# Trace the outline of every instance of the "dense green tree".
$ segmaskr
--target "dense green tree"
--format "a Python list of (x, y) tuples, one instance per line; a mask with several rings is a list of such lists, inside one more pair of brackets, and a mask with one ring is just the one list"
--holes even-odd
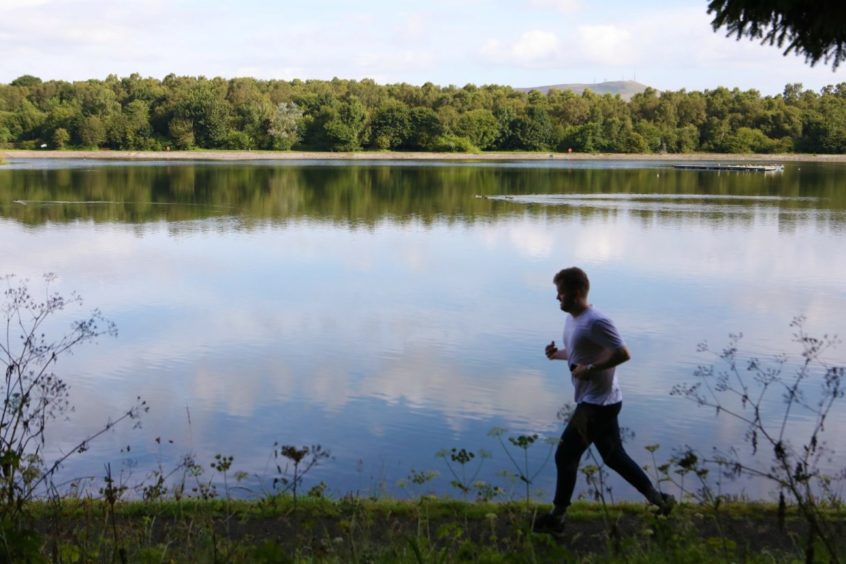
[(373, 113), (370, 125), (371, 129), (371, 137), (370, 146), (380, 150), (398, 149), (406, 145), (411, 135), (411, 122), (408, 107), (403, 103), (395, 101), (386, 102)]
[(80, 110), (84, 116), (96, 116), (100, 118), (107, 118), (110, 114), (115, 113), (120, 111), (120, 105), (113, 90), (103, 83), (98, 81), (90, 80), (82, 83), (78, 83), (74, 91), (76, 100)]
[(511, 126), (514, 135), (515, 147), (531, 150), (547, 150), (552, 146), (554, 130), (548, 111), (543, 107), (535, 105), (530, 105), (523, 114), (518, 116), (512, 121)]
[(180, 149), (192, 149), (195, 145), (194, 126), (192, 120), (186, 118), (174, 117), (169, 124), (169, 135), (176, 147)]
[(740, 127), (735, 132), (728, 135), (723, 142), (722, 148), (725, 152), (734, 153), (766, 153), (773, 152), (777, 145), (773, 140), (769, 138), (760, 130), (746, 127)]
[(226, 100), (232, 110), (232, 114), (229, 126), (231, 130), (226, 143), (229, 148), (249, 149), (254, 148), (272, 149), (278, 140), (268, 134), (268, 125), (275, 116), (278, 109), (261, 90), (261, 84), (254, 78), (238, 78), (230, 81), (227, 87)]
[(44, 121), (41, 126), (41, 137), (45, 139), (52, 139), (54, 132), (58, 129), (64, 129), (66, 132), (75, 131), (81, 115), (80, 107), (76, 100), (64, 101), (55, 100), (51, 106)]
[(101, 118), (95, 115), (90, 115), (82, 118), (77, 127), (77, 133), (81, 146), (94, 148), (102, 146), (106, 139), (106, 128)]
[(121, 112), (111, 115), (107, 125), (107, 142), (111, 148), (120, 149), (120, 148), (140, 150), (148, 147), (151, 133), (151, 128), (149, 118), (149, 108), (147, 102), (139, 99), (135, 99), (128, 103)]
[(23, 75), (13, 80), (10, 84), (11, 86), (15, 86), (27, 88), (36, 86), (42, 83), (41, 79), (32, 75)]
[(361, 149), (364, 136), (367, 116), (365, 107), (361, 101), (353, 95), (348, 95), (339, 103), (322, 112), (320, 121), (323, 131), (323, 138), (329, 146), (325, 147), (332, 151), (355, 151)]
[(410, 149), (415, 150), (430, 150), (432, 146), (435, 142), (446, 130), (441, 121), (439, 114), (430, 108), (422, 107), (416, 107), (411, 109), (409, 113), (410, 133), (408, 140), (405, 146)]
[(462, 114), (459, 118), (456, 127), (456, 133), (470, 140), (472, 144), (480, 149), (484, 150), (492, 147), (499, 137), (500, 133), (499, 122), (490, 110), (481, 108), (468, 111)]
[[(230, 107), (225, 98), (216, 89), (217, 85), (206, 79), (202, 78), (195, 81), (176, 81), (169, 103), (169, 126), (172, 136), (175, 126), (179, 139), (173, 136), (178, 146), (185, 147), (195, 146), (210, 148), (224, 147), (229, 132), (228, 123)], [(189, 122), (192, 126), (191, 136), (193, 140), (189, 143), (187, 133), (184, 128)]]
[(41, 111), (27, 99), (23, 99), (16, 111), (12, 132), (22, 139), (33, 139), (38, 137), (40, 128), (46, 120), (47, 114)]
[(624, 130), (619, 141), (616, 144), (617, 152), (626, 153), (640, 153), (647, 152), (649, 148), (646, 140), (640, 133), (629, 127)]
[(279, 102), (267, 125), (267, 133), (272, 142), (270, 148), (280, 150), (288, 150), (302, 139), (303, 118), (303, 112), (301, 108), (293, 102)]
[(605, 138), (602, 126), (599, 122), (593, 121), (589, 121), (574, 129), (567, 143), (567, 145), (577, 151), (584, 152), (598, 152), (604, 150), (608, 145), (608, 140)]
[(70, 134), (65, 128), (59, 127), (53, 131), (52, 140), (52, 144), (54, 148), (60, 149), (64, 148), (66, 144), (70, 141)]
[(817, 111), (807, 112), (803, 127), (803, 136), (800, 142), (801, 149), (811, 152), (830, 153), (846, 153), (846, 100), (836, 101), (838, 100), (822, 99)]
[(6, 112), (0, 112), (0, 147), (4, 147), (12, 143), (13, 137), (12, 133), (6, 123), (4, 113)]

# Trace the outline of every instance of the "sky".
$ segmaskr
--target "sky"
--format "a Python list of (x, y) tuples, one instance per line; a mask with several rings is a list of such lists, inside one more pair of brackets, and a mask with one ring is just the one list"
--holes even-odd
[(421, 3), (398, 0), (311, 0), (307, 2), (252, 0), (0, 0), (0, 84), (27, 73), (46, 79), (81, 80), (136, 73), (161, 79), (168, 74), (233, 77), (248, 76), (264, 79), (372, 79), (379, 83), (496, 84), (526, 87), (565, 83), (590, 83), (611, 80), (634, 80), (661, 90), (703, 90), (723, 86), (757, 90), (768, 95), (782, 92), (785, 84), (799, 82), (811, 90), (846, 81), (846, 68), (835, 71), (821, 63), (811, 68), (800, 55), (783, 56), (781, 49), (745, 39), (737, 41), (711, 29), (706, 0), (589, 1), (585, 0), (429, 0)]

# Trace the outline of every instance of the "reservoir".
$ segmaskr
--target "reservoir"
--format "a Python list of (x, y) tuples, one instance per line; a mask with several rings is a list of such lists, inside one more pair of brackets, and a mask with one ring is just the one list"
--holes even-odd
[[(625, 400), (619, 421), (631, 431), (626, 447), (638, 464), (653, 465), (645, 446), (658, 444), (658, 463), (688, 445), (705, 453), (734, 446), (751, 458), (744, 424), (671, 393), (674, 386), (696, 382), (696, 367), (722, 362), (700, 348), (701, 342), (718, 352), (738, 333), (740, 356), (768, 361), (786, 352), (785, 374), (802, 361), (790, 321), (804, 315), (804, 330), (817, 337), (846, 333), (846, 165), (790, 162), (777, 174), (673, 169), (672, 163), (623, 161), (443, 162), (372, 161), (146, 162), (12, 159), (0, 168), (0, 269), (41, 289), (41, 274), (56, 273), (55, 290), (80, 293), (85, 304), (54, 319), (48, 329), (57, 336), (95, 307), (118, 326), (119, 335), (82, 346), (59, 360), (55, 372), (69, 384), (72, 410), (49, 426), (45, 459), (54, 459), (142, 397), (151, 408), (139, 423), (116, 426), (63, 466), (62, 480), (80, 479), (96, 490), (108, 461), (130, 486), (150, 479), (151, 471), (175, 469), (187, 454), (203, 466), (208, 480), (215, 453), (234, 457), (232, 468), (246, 473), (236, 495), (258, 497), (273, 490), (274, 445), (321, 445), (333, 454), (309, 472), (303, 487), (326, 482), (328, 495), (409, 496), (429, 492), (460, 497), (439, 451), (464, 448), (479, 454), (466, 469), (504, 490), (499, 499), (520, 498), (525, 486), (502, 471), (516, 471), (491, 429), (506, 429), (504, 437), (535, 433), (554, 440), (564, 427), (556, 415), (574, 392), (563, 363), (549, 362), (542, 351), (552, 339), (560, 344), (564, 315), (558, 308), (552, 277), (561, 268), (578, 264), (591, 276), (591, 302), (615, 321), (633, 357), (617, 369)], [(826, 437), (833, 454), (822, 466), (833, 473), (846, 464), (846, 407), (841, 400), (828, 416)], [(532, 484), (534, 496), (551, 499), (555, 471), (550, 459)], [(725, 484), (723, 489), (755, 498), (772, 497), (767, 483)], [(814, 417), (798, 409), (787, 437), (799, 445)], [(552, 447), (539, 439), (529, 450), (530, 469), (541, 469)], [(784, 410), (781, 393), (773, 390), (763, 406), (775, 425)], [(612, 474), (614, 499), (638, 499), (637, 493)], [(416, 488), (407, 483), (411, 472), (437, 471), (438, 476)], [(844, 345), (824, 351), (828, 365), (846, 363)], [(809, 398), (814, 401), (821, 385), (809, 382)]]

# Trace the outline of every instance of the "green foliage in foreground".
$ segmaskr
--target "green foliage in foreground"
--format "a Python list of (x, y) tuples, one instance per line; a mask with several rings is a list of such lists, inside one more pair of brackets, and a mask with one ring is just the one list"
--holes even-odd
[(779, 528), (775, 504), (727, 503), (718, 513), (699, 506), (681, 505), (668, 519), (648, 512), (642, 504), (619, 504), (603, 508), (600, 504), (577, 503), (572, 507), (566, 532), (559, 538), (531, 532), (531, 520), (548, 507), (520, 504), (467, 503), (426, 497), (413, 501), (377, 500), (348, 497), (335, 501), (305, 496), (296, 505), (289, 495), (254, 501), (110, 502), (106, 500), (72, 499), (32, 504), (27, 529), (3, 528), (3, 547), (12, 558), (59, 562), (119, 561), (142, 562), (535, 562), (561, 561), (610, 562), (698, 562), (709, 561), (784, 562), (804, 560), (800, 539), (804, 533), (799, 519), (789, 513), (783, 529)]
[(162, 81), (133, 74), (122, 79), (112, 74), (105, 79), (75, 82), (49, 81), (26, 75), (0, 87), (0, 147), (149, 150), (192, 149), (355, 151), (362, 150), (399, 150), (476, 152), (484, 150), (572, 151), (587, 152), (646, 153), (662, 152), (773, 153), (779, 152), (846, 153), (846, 82), (817, 91), (804, 90), (801, 84), (788, 84), (781, 95), (763, 96), (756, 90), (657, 91), (651, 88), (627, 101), (618, 96), (558, 91), (525, 93), (502, 85), (445, 86), (396, 84), (380, 85), (371, 80), (269, 80), (166, 76)]

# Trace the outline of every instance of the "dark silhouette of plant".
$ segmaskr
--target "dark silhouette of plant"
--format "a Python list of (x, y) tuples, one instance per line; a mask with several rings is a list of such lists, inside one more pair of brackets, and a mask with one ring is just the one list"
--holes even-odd
[[(299, 447), (274, 443), (273, 455), (276, 462), (277, 477), (273, 479), (273, 489), (279, 489), (283, 492), (292, 492), (295, 512), (297, 508), (298, 492), (302, 484), (305, 475), (322, 461), (330, 458), (331, 453), (320, 445), (305, 446)], [(289, 463), (293, 463), (293, 473), (289, 475)], [(283, 469), (280, 458), (288, 460)]]
[(198, 498), (205, 501), (217, 498), (218, 494), (217, 487), (212, 478), (209, 478), (208, 481), (201, 480), (201, 476), (205, 473), (205, 468), (193, 458), (193, 455), (189, 454), (183, 458), (181, 465), (185, 468), (186, 476), (192, 477), (196, 483), (191, 490)]
[[(830, 461), (833, 452), (823, 440), (827, 418), (836, 401), (843, 398), (846, 368), (827, 364), (823, 355), (840, 342), (836, 336), (811, 337), (804, 329), (805, 317), (796, 317), (791, 324), (794, 331), (793, 340), (801, 349), (801, 361), (792, 365), (786, 355), (777, 356), (768, 362), (758, 358), (742, 358), (738, 347), (741, 335), (731, 335), (728, 347), (715, 354), (719, 367), (704, 364), (695, 371), (696, 383), (676, 385), (670, 393), (696, 401), (701, 406), (714, 408), (717, 415), (730, 417), (745, 424), (747, 428), (745, 438), (751, 457), (744, 457), (736, 448), (716, 449), (710, 458), (698, 456), (690, 448), (676, 461), (676, 465), (704, 478), (703, 467), (716, 465), (723, 474), (732, 477), (764, 478), (775, 484), (780, 490), (780, 504), (785, 504), (784, 495), (794, 502), (810, 529), (805, 551), (812, 558), (816, 538), (823, 544), (828, 561), (838, 562), (837, 537), (822, 502), (833, 481), (845, 478), (843, 471), (837, 476), (826, 475), (821, 466)], [(774, 393), (781, 393), (784, 409), (780, 417), (765, 417), (764, 412), (767, 402)], [(796, 444), (788, 439), (788, 429), (795, 438), (801, 429), (799, 423), (803, 420), (811, 422), (808, 434)], [(771, 454), (765, 460), (761, 453), (761, 446), (767, 446)], [(706, 344), (699, 346), (699, 352), (711, 352)]]
[(119, 546), (119, 542), (115, 506), (128, 488), (124, 485), (117, 482), (112, 474), (111, 465), (107, 463), (105, 467), (106, 473), (104, 480), (104, 486), (99, 490), (106, 504), (107, 514), (111, 528), (113, 544), (113, 554), (112, 561), (118, 560), (123, 563), (127, 562), (126, 548)]
[[(182, 462), (170, 471), (166, 471), (161, 459), (162, 439), (160, 436), (154, 439), (158, 450), (156, 467), (148, 473), (147, 478), (150, 482), (144, 482), (135, 488), (141, 493), (142, 499), (146, 502), (161, 501), (167, 497), (169, 480), (180, 471), (184, 471)], [(178, 502), (184, 489), (184, 479), (182, 484), (173, 485), (174, 499)], [(175, 442), (171, 439), (167, 439), (164, 444), (172, 445)]]
[(214, 457), (214, 461), (210, 463), (210, 467), (221, 474), (223, 478), (225, 496), (227, 500), (231, 499), (230, 495), (228, 479), (228, 473), (234, 460), (234, 457), (217, 454)]
[[(227, 537), (231, 536), (231, 525), (234, 515), (232, 508), (231, 497), (231, 491), (229, 481), (229, 472), (235, 457), (223, 455), (218, 453), (214, 457), (214, 461), (210, 463), (210, 467), (218, 473), (222, 475), (223, 480), (224, 498), (225, 507), (226, 511), (225, 522)], [(234, 476), (236, 482), (240, 482), (247, 474), (241, 471), (235, 471)]]
[(423, 487), (434, 479), (440, 474), (436, 471), (431, 470), (425, 471), (417, 471), (416, 469), (412, 468), (406, 478), (398, 482), (398, 486), (401, 488), (406, 488), (410, 484), (414, 490), (414, 496), (421, 499), (425, 493)]
[(510, 449), (503, 440), (506, 430), (498, 427), (492, 429), (489, 434), (497, 439), (516, 471), (515, 477), (521, 481), (525, 487), (525, 498), (527, 506), (531, 500), (531, 487), (537, 477), (546, 466), (553, 453), (553, 446), (557, 444), (558, 440), (544, 440), (549, 446), (547, 454), (540, 466), (533, 471), (530, 468), (528, 453), (529, 449), (538, 442), (539, 434), (508, 436), (508, 441), (512, 446), (522, 450), (522, 461), (519, 462), (512, 454)]
[(43, 293), (37, 297), (30, 291), (27, 280), (19, 280), (13, 274), (0, 277), (6, 287), (3, 291), (4, 302), (0, 307), (4, 330), (0, 335), (0, 365), (5, 376), (0, 388), (2, 404), (0, 411), (0, 518), (14, 518), (42, 487), (43, 493), (50, 493), (53, 476), (69, 457), (86, 451), (91, 441), (108, 431), (116, 424), (127, 419), (136, 419), (149, 408), (139, 397), (136, 404), (114, 420), (108, 420), (103, 427), (82, 440), (51, 464), (45, 462), (42, 451), (45, 445), (45, 432), (51, 421), (64, 415), (70, 409), (68, 384), (53, 371), (59, 358), (84, 343), (95, 341), (99, 336), (117, 336), (115, 324), (103, 318), (97, 309), (88, 318), (72, 322), (69, 332), (57, 338), (47, 335), (49, 321), (65, 310), (83, 303), (75, 292), (66, 297), (52, 290), (51, 285), (56, 279), (55, 275), (47, 273), (44, 277)]
[(449, 484), (461, 492), (463, 498), (466, 500), (469, 493), (475, 489), (482, 493), (486, 491), (487, 484), (481, 481), (476, 480), (481, 470), (484, 460), (491, 457), (490, 452), (480, 449), (477, 463), (474, 469), (468, 469), (468, 466), (477, 456), (475, 452), (464, 449), (453, 448), (448, 451), (444, 448), (436, 453), (436, 457), (443, 459), (450, 474), (453, 478)]

